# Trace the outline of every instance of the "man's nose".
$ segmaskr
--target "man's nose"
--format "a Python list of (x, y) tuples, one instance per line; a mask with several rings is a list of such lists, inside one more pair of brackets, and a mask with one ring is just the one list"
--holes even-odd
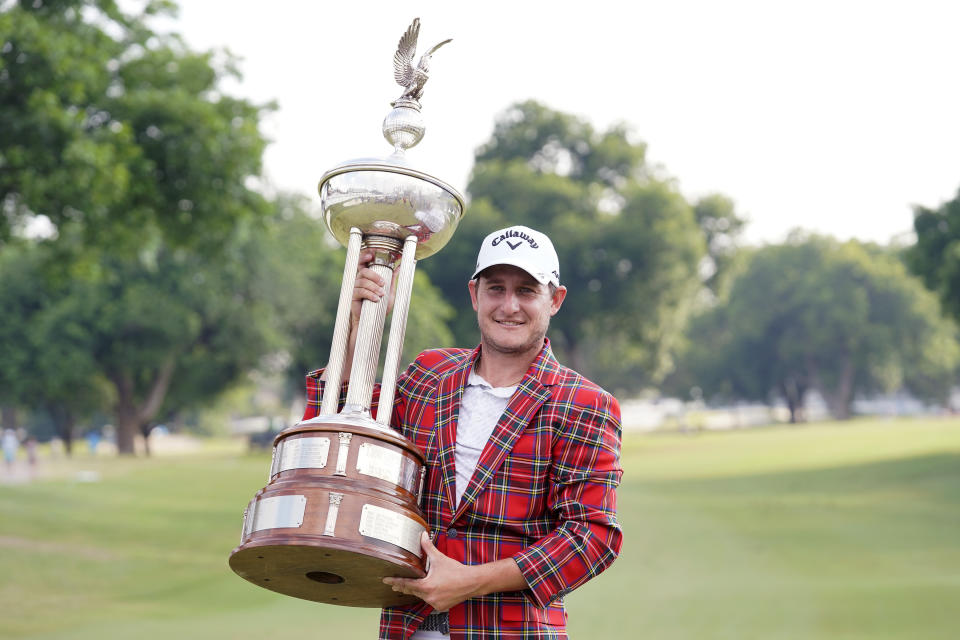
[(513, 312), (519, 310), (520, 306), (519, 302), (519, 298), (515, 291), (507, 291), (504, 301), (504, 307), (506, 311)]

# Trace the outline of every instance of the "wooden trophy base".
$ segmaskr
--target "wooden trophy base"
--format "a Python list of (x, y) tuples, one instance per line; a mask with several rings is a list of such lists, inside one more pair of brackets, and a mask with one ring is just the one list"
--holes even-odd
[(230, 566), (238, 575), (259, 586), (296, 598), (337, 605), (380, 608), (414, 603), (419, 601), (416, 597), (395, 592), (381, 580), (383, 576), (421, 578), (424, 574), (408, 563), (392, 558), (373, 555), (368, 545), (360, 545), (341, 540), (325, 540), (322, 547), (308, 544), (271, 544), (266, 540), (256, 545), (251, 544), (237, 550), (230, 558)]
[(337, 605), (380, 608), (418, 602), (417, 598), (395, 592), (381, 581), (384, 576), (422, 578), (425, 574), (420, 538), (428, 528), (415, 499), (423, 476), (423, 456), (414, 445), (396, 433), (378, 426), (370, 427), (368, 421), (337, 416), (316, 418), (279, 434), (276, 440), (270, 482), (253, 497), (246, 510), (241, 544), (230, 554), (230, 569), (254, 585), (297, 598)]

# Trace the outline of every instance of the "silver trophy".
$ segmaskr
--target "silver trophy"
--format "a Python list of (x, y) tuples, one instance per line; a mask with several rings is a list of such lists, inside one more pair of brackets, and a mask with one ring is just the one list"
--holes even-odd
[[(253, 497), (245, 510), (241, 544), (230, 554), (230, 568), (253, 584), (295, 597), (341, 605), (383, 607), (416, 601), (381, 583), (383, 576), (421, 577), (426, 574), (419, 535), (428, 528), (418, 506), (426, 464), (421, 449), (389, 427), (416, 263), (440, 250), (450, 239), (464, 211), (463, 197), (450, 185), (411, 166), (405, 152), (421, 141), (425, 131), (420, 102), (432, 54), (450, 39), (431, 48), (413, 65), (420, 24), (416, 18), (401, 38), (394, 59), (394, 78), (405, 89), (383, 121), (383, 133), (394, 152), (384, 159), (357, 159), (328, 170), (318, 183), (322, 209), (327, 229), (347, 250), (333, 338), (319, 415), (281, 432), (275, 440), (268, 484)], [(377, 416), (370, 414), (375, 381), (390, 291), (379, 302), (363, 301), (345, 404), (338, 412), (350, 325), (350, 309), (361, 250), (374, 249), (373, 268), (390, 288), (398, 269), (394, 307), (383, 369)]]

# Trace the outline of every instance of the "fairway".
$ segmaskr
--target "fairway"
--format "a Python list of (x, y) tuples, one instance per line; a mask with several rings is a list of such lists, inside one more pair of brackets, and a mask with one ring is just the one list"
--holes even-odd
[[(572, 638), (732, 639), (861, 638), (957, 638), (960, 619), (960, 419), (864, 421), (705, 434), (627, 434), (624, 441), (624, 482), (618, 498), (625, 538), (622, 556), (608, 572), (567, 598)], [(78, 457), (47, 468), (45, 477), (28, 484), (0, 484), (0, 638), (70, 639), (249, 638), (325, 637), (346, 640), (376, 638), (377, 611), (313, 604), (253, 587), (229, 571), (226, 557), (238, 542), (244, 505), (266, 481), (270, 455), (239, 455), (234, 448), (212, 448), (199, 454), (131, 460)]]

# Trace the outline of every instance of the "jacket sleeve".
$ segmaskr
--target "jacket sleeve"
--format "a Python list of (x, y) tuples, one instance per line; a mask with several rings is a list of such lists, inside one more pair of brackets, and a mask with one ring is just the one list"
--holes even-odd
[(576, 412), (572, 412), (561, 428), (552, 448), (552, 471), (548, 507), (557, 517), (558, 526), (551, 533), (513, 556), (530, 588), (522, 593), (537, 606), (544, 608), (602, 572), (617, 558), (622, 542), (622, 532), (616, 517), (616, 489), (622, 477), (620, 460), (621, 438), (621, 419), (618, 401), (606, 392), (597, 392), (593, 401)]
[[(306, 374), (306, 405), (302, 420), (307, 420), (317, 416), (321, 406), (326, 383), (320, 379), (326, 368), (321, 368)], [(394, 419), (390, 424), (399, 424), (396, 420), (401, 414), (404, 401), (400, 392), (400, 386), (408, 373), (404, 372), (398, 380), (398, 392), (395, 396), (394, 409)], [(377, 413), (381, 384), (375, 382), (371, 402), (371, 415), (376, 417)], [(337, 407), (338, 412), (342, 409), (346, 402), (348, 384), (345, 380), (341, 385)]]
[[(325, 372), (325, 367), (311, 372), (306, 375), (306, 404), (304, 414), (302, 419), (307, 420), (317, 416), (319, 413), (325, 388), (325, 382), (321, 379), (321, 375)], [(346, 397), (347, 385), (345, 381), (341, 386), (340, 396), (338, 400), (338, 410), (343, 407)]]

